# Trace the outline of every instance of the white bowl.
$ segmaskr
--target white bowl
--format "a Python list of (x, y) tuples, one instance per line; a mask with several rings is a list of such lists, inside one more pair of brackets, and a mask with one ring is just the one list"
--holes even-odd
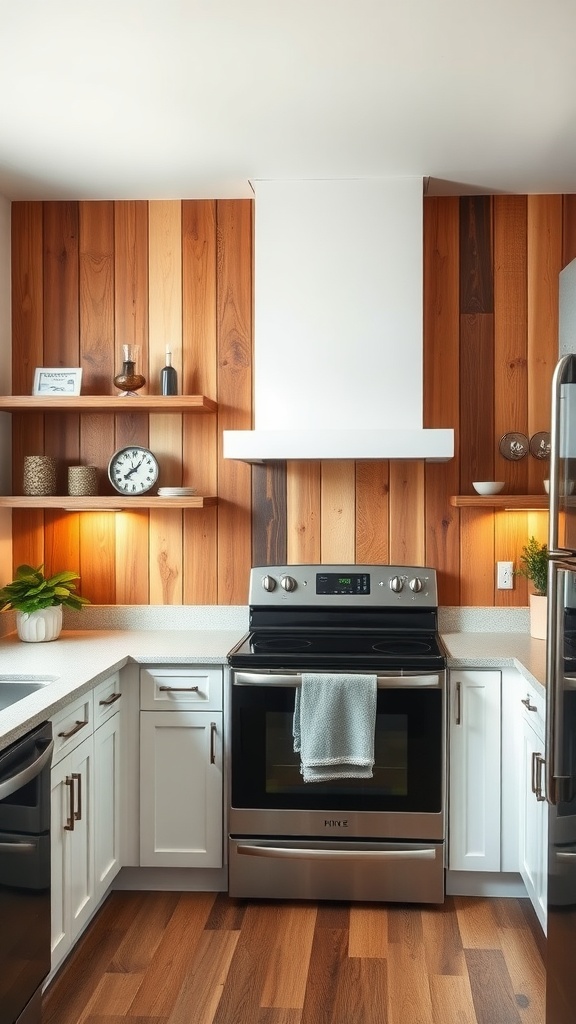
[(546, 493), (549, 493), (549, 480), (547, 479), (546, 478), (543, 482), (543, 486)]
[(505, 482), (489, 481), (483, 481), (479, 482), (473, 482), (472, 485), (477, 493), (481, 495), (493, 495), (499, 493), (505, 487)]

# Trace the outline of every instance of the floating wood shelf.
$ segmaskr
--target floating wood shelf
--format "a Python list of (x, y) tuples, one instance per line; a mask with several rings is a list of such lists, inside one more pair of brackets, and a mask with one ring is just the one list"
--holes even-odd
[(217, 411), (217, 402), (202, 395), (171, 396), (143, 395), (132, 398), (122, 398), (118, 396), (83, 395), (81, 396), (53, 396), (49, 397), (31, 396), (0, 396), (0, 411), (13, 412), (29, 412), (47, 413), (63, 411), (77, 413), (155, 413), (205, 413)]
[(476, 495), (459, 495), (451, 496), (450, 503), (454, 506), (462, 508), (470, 507), (515, 510), (549, 510), (549, 496), (545, 494), (532, 495), (500, 494), (485, 496)]
[(193, 496), (172, 498), (161, 496), (130, 496), (114, 495), (85, 497), (75, 496), (0, 496), (0, 507), (35, 509), (59, 509), (69, 511), (129, 511), (135, 509), (157, 509), (161, 508), (200, 509), (217, 504), (218, 500), (216, 496)]

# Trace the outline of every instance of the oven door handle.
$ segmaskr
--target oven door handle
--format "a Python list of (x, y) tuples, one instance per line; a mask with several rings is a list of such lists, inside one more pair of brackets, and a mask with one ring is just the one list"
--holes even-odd
[(247, 844), (237, 844), (236, 849), (237, 853), (242, 855), (289, 859), (319, 859), (332, 860), (337, 859), (350, 861), (375, 859), (416, 860), (434, 860), (438, 851), (434, 848), (424, 848), (412, 850), (403, 849), (399, 850), (374, 850), (354, 851), (346, 850), (264, 846), (258, 846)]
[[(235, 672), (233, 682), (234, 686), (252, 686), (297, 688), (302, 686), (302, 675), (297, 673), (291, 674), (276, 674)], [(389, 676), (377, 675), (377, 685), (379, 689), (420, 687), (440, 688), (442, 684), (442, 677), (440, 673), (433, 672), (424, 674), (415, 672)], [(328, 676), (334, 673), (327, 672), (321, 673)]]
[(0, 800), (3, 800), (12, 795), (31, 781), (40, 774), (44, 767), (50, 762), (54, 747), (54, 742), (52, 739), (46, 748), (34, 762), (16, 774), (4, 780), (0, 785)]

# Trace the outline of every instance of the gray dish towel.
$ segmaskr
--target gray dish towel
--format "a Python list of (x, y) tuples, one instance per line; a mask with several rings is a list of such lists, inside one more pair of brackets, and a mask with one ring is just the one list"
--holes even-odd
[(301, 772), (305, 782), (318, 782), (349, 778), (371, 778), (373, 774), (377, 691), (377, 675), (303, 673), (301, 687), (297, 688), (293, 724), (294, 750), (301, 755)]

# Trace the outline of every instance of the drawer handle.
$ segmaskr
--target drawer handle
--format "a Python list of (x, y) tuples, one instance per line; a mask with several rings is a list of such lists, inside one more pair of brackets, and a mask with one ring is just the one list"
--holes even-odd
[(535, 712), (538, 710), (537, 706), (532, 704), (528, 695), (526, 698), (521, 699), (521, 703), (526, 707), (528, 711)]
[(64, 824), (64, 829), (70, 831), (74, 831), (74, 776), (67, 776), (65, 780), (65, 784), (69, 789), (69, 812), (65, 826)]
[(121, 693), (112, 693), (109, 697), (100, 700), (98, 705), (105, 706), (109, 706), (111, 705), (121, 698)]
[(199, 692), (199, 685), (188, 687), (176, 687), (164, 685), (159, 686), (159, 691), (172, 692)]
[(77, 810), (74, 810), (74, 819), (78, 821), (82, 820), (82, 781), (80, 773), (72, 773), (72, 779), (77, 781), (78, 785), (77, 790)]
[(66, 732), (59, 732), (58, 736), (64, 739), (67, 739), (73, 736), (89, 723), (87, 720), (82, 720), (84, 721), (77, 720), (75, 725), (70, 731)]

